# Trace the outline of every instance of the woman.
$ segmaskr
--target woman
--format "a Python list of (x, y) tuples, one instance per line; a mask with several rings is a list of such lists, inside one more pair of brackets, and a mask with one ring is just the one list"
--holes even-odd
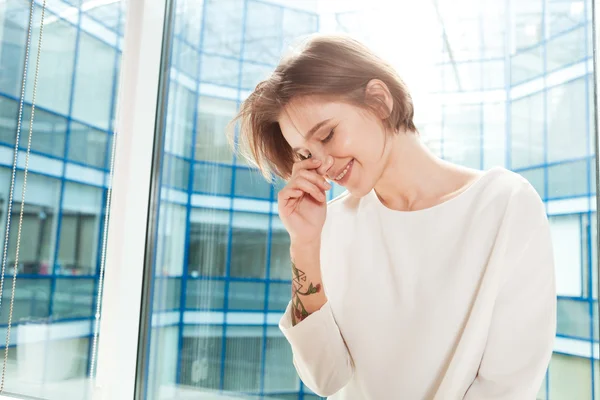
[[(288, 181), (278, 196), (279, 215), (291, 238), (292, 300), (279, 325), (292, 347), (296, 369), (304, 383), (319, 395), (338, 400), (379, 399), (470, 399), (535, 399), (551, 356), (555, 331), (556, 298), (551, 240), (544, 205), (531, 185), (518, 175), (498, 167), (482, 173), (437, 159), (421, 142), (413, 121), (413, 104), (407, 89), (394, 70), (360, 43), (344, 37), (318, 36), (310, 39), (300, 51), (283, 61), (269, 78), (259, 84), (241, 107), (239, 143), (266, 175), (276, 174)], [(330, 179), (348, 190), (327, 205), (325, 193), (331, 188)]]

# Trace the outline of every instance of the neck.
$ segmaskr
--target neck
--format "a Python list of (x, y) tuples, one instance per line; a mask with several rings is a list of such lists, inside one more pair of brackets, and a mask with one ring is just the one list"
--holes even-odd
[(389, 138), (387, 160), (383, 173), (375, 186), (375, 190), (383, 204), (390, 208), (400, 210), (409, 210), (418, 209), (421, 205), (442, 201), (457, 190), (457, 186), (461, 186), (456, 179), (457, 171), (463, 169), (440, 159), (430, 152), (421, 141), (419, 135), (411, 132), (405, 133), (401, 132)]

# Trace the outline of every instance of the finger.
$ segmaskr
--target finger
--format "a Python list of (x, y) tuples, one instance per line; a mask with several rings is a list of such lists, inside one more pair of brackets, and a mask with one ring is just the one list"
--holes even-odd
[(299, 178), (301, 179), (297, 179), (293, 182), (292, 189), (299, 189), (306, 193), (310, 194), (316, 201), (322, 202), (326, 201), (326, 197), (322, 190), (320, 190), (318, 186), (311, 182), (305, 179)]
[(321, 161), (315, 158), (310, 158), (297, 162), (293, 164), (292, 175), (293, 177), (298, 171), (303, 170), (312, 170), (317, 168), (321, 165)]
[(306, 170), (302, 170), (298, 172), (296, 179), (300, 178), (305, 179), (316, 185), (323, 191), (327, 191), (332, 187), (330, 183), (326, 181), (323, 177), (313, 171)]
[(283, 200), (296, 199), (301, 197), (305, 194), (302, 190), (298, 189), (290, 188), (286, 187), (279, 192), (279, 200)]

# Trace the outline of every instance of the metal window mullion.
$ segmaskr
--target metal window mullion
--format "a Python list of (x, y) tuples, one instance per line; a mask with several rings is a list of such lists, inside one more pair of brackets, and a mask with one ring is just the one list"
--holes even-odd
[(115, 173), (111, 179), (112, 195), (109, 220), (105, 278), (103, 291), (97, 374), (93, 400), (133, 399), (136, 390), (142, 290), (145, 264), (147, 231), (152, 229), (156, 219), (155, 199), (150, 191), (157, 186), (152, 184), (159, 176), (153, 168), (154, 136), (148, 133), (155, 131), (158, 113), (163, 35), (168, 0), (141, 0), (130, 2), (125, 26), (124, 45), (119, 83), (116, 134)]

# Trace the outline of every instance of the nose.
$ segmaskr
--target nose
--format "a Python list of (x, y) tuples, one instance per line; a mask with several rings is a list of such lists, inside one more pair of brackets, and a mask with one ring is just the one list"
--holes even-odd
[(326, 155), (323, 159), (322, 157), (322, 162), (321, 166), (317, 169), (317, 173), (322, 176), (326, 175), (329, 170), (333, 165), (334, 164), (334, 160), (332, 156), (328, 155)]

